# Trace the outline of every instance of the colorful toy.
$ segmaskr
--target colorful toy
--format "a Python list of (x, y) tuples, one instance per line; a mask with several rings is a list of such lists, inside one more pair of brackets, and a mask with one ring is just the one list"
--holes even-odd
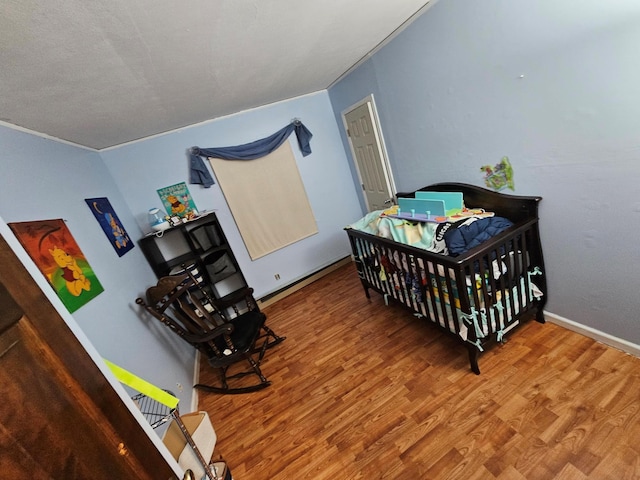
[(503, 189), (508, 187), (509, 189), (514, 190), (513, 173), (513, 169), (507, 156), (504, 156), (499, 163), (492, 168), (489, 164), (481, 167), (481, 172), (485, 172), (485, 183), (487, 187), (497, 191), (503, 190)]

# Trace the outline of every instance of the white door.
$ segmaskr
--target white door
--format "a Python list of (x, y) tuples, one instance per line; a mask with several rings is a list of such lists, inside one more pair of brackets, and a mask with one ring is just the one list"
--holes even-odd
[(395, 192), (395, 188), (388, 163), (373, 101), (373, 97), (369, 96), (354, 107), (343, 113), (343, 120), (346, 130), (367, 207), (369, 211), (385, 209), (392, 205)]

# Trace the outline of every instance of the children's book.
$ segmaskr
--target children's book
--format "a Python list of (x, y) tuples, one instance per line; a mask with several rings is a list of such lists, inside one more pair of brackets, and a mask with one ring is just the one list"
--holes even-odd
[(195, 214), (197, 215), (197, 210), (185, 182), (177, 184), (159, 189), (157, 191), (169, 216), (172, 217), (177, 216), (182, 218), (183, 217)]

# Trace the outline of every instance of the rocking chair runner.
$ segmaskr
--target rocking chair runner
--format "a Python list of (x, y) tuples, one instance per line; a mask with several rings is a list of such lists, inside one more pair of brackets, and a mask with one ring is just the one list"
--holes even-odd
[[(206, 356), (210, 365), (220, 372), (220, 385), (196, 384), (196, 388), (215, 393), (247, 393), (267, 387), (270, 383), (261, 371), (260, 365), (266, 350), (284, 340), (265, 325), (266, 317), (259, 309), (253, 295), (253, 289), (246, 288), (222, 299), (214, 299), (208, 294), (201, 281), (188, 272), (184, 274), (162, 277), (155, 286), (146, 291), (147, 303), (141, 297), (135, 301), (186, 341), (193, 345)], [(238, 362), (247, 362), (250, 366), (246, 370), (230, 374), (229, 369)], [(258, 379), (257, 383), (247, 385), (236, 380), (249, 375), (255, 375)], [(228, 384), (232, 380), (239, 385), (233, 387)]]

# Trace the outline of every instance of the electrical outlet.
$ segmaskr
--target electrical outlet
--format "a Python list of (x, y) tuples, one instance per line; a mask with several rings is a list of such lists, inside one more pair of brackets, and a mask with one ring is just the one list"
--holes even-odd
[(276, 280), (280, 280), (280, 276), (277, 272), (274, 276), (274, 277)]
[(183, 392), (183, 387), (181, 383), (177, 383), (176, 386), (179, 392)]

